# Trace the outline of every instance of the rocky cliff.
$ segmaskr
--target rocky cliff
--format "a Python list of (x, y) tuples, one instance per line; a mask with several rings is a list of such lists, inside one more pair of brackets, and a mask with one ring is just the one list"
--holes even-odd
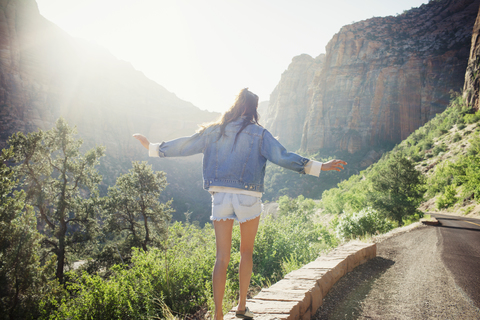
[(312, 96), (312, 86), (315, 75), (321, 71), (325, 58), (324, 53), (315, 59), (306, 54), (304, 54), (293, 58), (291, 63), (288, 68), (282, 75), (279, 83), (271, 94), (268, 108), (265, 115), (264, 125), (268, 129), (289, 149), (297, 149), (300, 145), (303, 129)]
[[(293, 62), (282, 78), (271, 98), (268, 112), (267, 127), (275, 131), (284, 144), (301, 142), (302, 151), (316, 152), (320, 149), (356, 151), (375, 148), (385, 144), (397, 143), (447, 107), (451, 90), (460, 91), (464, 83), (472, 33), (480, 2), (479, 0), (433, 0), (417, 8), (412, 9), (398, 16), (376, 17), (343, 27), (328, 43), (321, 67), (317, 64), (307, 65), (313, 58), (301, 56), (303, 64)], [(306, 98), (300, 104), (307, 109), (304, 123), (294, 118), (290, 101), (295, 101), (296, 95)], [(280, 134), (280, 130), (285, 130), (285, 135)], [(293, 66), (299, 70), (293, 73)], [(300, 85), (299, 76), (304, 81)]]
[(49, 129), (58, 117), (62, 116), (72, 125), (76, 125), (80, 135), (85, 141), (87, 145), (100, 144), (107, 146), (107, 154), (113, 157), (134, 158), (139, 149), (138, 143), (131, 137), (132, 133), (141, 132), (158, 141), (164, 140), (195, 132), (198, 123), (210, 121), (217, 117), (217, 114), (199, 110), (190, 103), (181, 100), (161, 86), (150, 80), (128, 63), (118, 60), (108, 52), (94, 45), (71, 37), (41, 16), (34, 0), (0, 0), (0, 143), (2, 148), (8, 136), (17, 131), (29, 132), (38, 128)]
[(471, 43), (471, 48), (468, 63), (467, 71), (466, 71), (464, 88), (463, 89), (464, 93), (464, 97), (467, 101), (469, 105), (473, 106), (476, 110), (480, 110), (479, 90), (480, 86), (480, 20), (480, 8), (474, 25)]
[(325, 62), (322, 73), (313, 84), (315, 88), (302, 138), (302, 149), (309, 151), (316, 151), (322, 148), (338, 148), (353, 153), (365, 147), (371, 147), (379, 144), (400, 142), (416, 129), (445, 109), (448, 104), (451, 90), (458, 90), (463, 86), (473, 26), (479, 8), (480, 0), (444, 0), (430, 2), (396, 17), (374, 18), (344, 27), (333, 38), (327, 46)]

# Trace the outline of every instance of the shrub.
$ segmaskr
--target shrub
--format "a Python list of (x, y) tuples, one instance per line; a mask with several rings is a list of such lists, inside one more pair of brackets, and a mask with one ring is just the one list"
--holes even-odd
[(422, 158), (424, 157), (422, 157), (418, 154), (416, 154), (412, 156), (411, 159), (411, 160), (415, 162), (419, 162), (424, 159)]
[(441, 152), (445, 152), (447, 150), (447, 146), (443, 143), (442, 144), (435, 146), (432, 152), (435, 156), (438, 156)]
[(446, 186), (443, 194), (438, 197), (436, 202), (437, 208), (437, 209), (441, 209), (449, 207), (455, 204), (458, 200), (456, 196), (456, 187), (453, 185), (450, 185)]
[(333, 214), (339, 214), (343, 212), (352, 212), (359, 211), (367, 205), (367, 195), (369, 191), (369, 181), (365, 180), (362, 171), (359, 175), (354, 175), (338, 184), (338, 188), (333, 188), (325, 191), (322, 195), (322, 205), (326, 212)]
[[(256, 278), (261, 281), (267, 281), (274, 282), (280, 279), (284, 276), (284, 272), (289, 270), (285, 265), (303, 265), (313, 260), (323, 251), (337, 244), (335, 237), (324, 227), (313, 220), (314, 216), (315, 206), (314, 202), (310, 199), (306, 199), (302, 196), (292, 200), (284, 196), (279, 199), (279, 213), (277, 218), (270, 216), (265, 217), (260, 226), (256, 238), (254, 250), (254, 273), (260, 275)], [(235, 247), (239, 246), (240, 239), (239, 234), (234, 238)]]
[(409, 225), (420, 220), (424, 215), (422, 212), (418, 212), (413, 215), (406, 216), (403, 218), (402, 219), (402, 223), (404, 226)]
[(342, 215), (336, 228), (336, 233), (339, 238), (346, 239), (351, 239), (367, 235), (368, 234), (384, 233), (396, 227), (396, 223), (384, 217), (377, 211), (371, 208), (367, 208), (355, 213), (346, 213)]
[(457, 132), (456, 132), (453, 137), (452, 140), (453, 142), (457, 142), (461, 140), (462, 140), (462, 139), (461, 135)]
[(429, 140), (425, 141), (421, 146), (423, 152), (424, 151), (431, 149), (433, 146), (433, 141)]
[(467, 154), (473, 156), (474, 156), (480, 153), (480, 134), (479, 136), (478, 134), (468, 141), (470, 142), (470, 146), (467, 151)]
[(476, 156), (468, 156), (465, 160), (466, 167), (463, 182), (464, 180), (464, 196), (468, 197), (473, 194), (475, 199), (480, 199), (480, 157)]
[(459, 123), (458, 125), (457, 123), (457, 128), (460, 130), (464, 129), (466, 126), (464, 123)]
[(427, 185), (427, 189), (426, 194), (428, 198), (434, 197), (437, 193), (442, 192), (447, 185), (451, 184), (452, 178), (449, 168), (450, 162), (446, 161), (441, 163), (435, 167), (435, 172), (428, 178)]
[(439, 128), (436, 132), (436, 136), (439, 137), (449, 132), (447, 131), (449, 130), (442, 128), (440, 130)]
[(464, 117), (466, 123), (469, 124), (475, 123), (479, 121), (480, 119), (480, 111), (475, 112), (477, 113), (471, 114), (466, 114)]

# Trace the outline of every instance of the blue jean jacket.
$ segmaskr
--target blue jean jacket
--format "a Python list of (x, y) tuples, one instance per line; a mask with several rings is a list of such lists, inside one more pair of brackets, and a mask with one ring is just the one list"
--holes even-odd
[(200, 133), (159, 144), (159, 157), (170, 157), (189, 156), (203, 152), (203, 169), (204, 189), (208, 190), (210, 186), (232, 187), (252, 191), (263, 192), (265, 171), (267, 160), (275, 164), (300, 173), (305, 173), (304, 169), (309, 160), (297, 154), (288, 151), (272, 136), (270, 132), (262, 127), (252, 123), (242, 130), (234, 146), (235, 138), (242, 125), (244, 118), (240, 118), (226, 125), (225, 136), (220, 136), (220, 126), (212, 126)]

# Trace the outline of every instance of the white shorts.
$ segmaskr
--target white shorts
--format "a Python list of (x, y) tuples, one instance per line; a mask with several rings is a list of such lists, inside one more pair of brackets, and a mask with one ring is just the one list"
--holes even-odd
[(229, 193), (221, 192), (217, 192), (212, 195), (212, 214), (209, 220), (217, 221), (221, 220), (234, 219), (241, 223), (255, 218), (259, 216), (263, 210), (263, 206), (261, 198), (248, 195)]

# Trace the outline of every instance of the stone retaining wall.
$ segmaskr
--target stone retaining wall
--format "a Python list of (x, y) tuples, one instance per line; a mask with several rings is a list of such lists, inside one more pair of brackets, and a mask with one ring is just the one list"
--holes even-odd
[[(342, 276), (351, 271), (356, 267), (370, 259), (376, 257), (376, 244), (357, 242), (352, 242), (335, 249), (327, 255), (320, 257), (299, 269), (288, 274), (281, 280), (268, 288), (264, 289), (252, 299), (247, 299), (247, 305), (251, 311), (255, 314), (255, 319), (262, 320), (272, 319), (299, 320), (310, 320), (317, 310), (322, 304), (323, 299), (331, 288)], [(231, 310), (225, 317), (225, 319), (235, 319), (235, 311)]]

